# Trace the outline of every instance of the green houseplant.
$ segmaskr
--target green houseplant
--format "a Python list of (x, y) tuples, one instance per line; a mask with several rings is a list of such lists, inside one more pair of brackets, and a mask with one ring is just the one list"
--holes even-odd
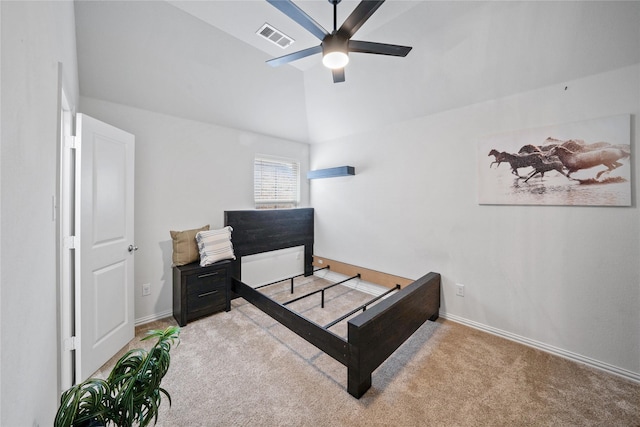
[(162, 379), (168, 371), (170, 363), (170, 349), (173, 344), (179, 345), (179, 326), (172, 326), (162, 330), (151, 330), (143, 340), (157, 338), (156, 344), (148, 351), (141, 349), (133, 349), (124, 354), (117, 362), (106, 380), (95, 378), (91, 378), (70, 388), (61, 395), (61, 403), (54, 422), (54, 427), (106, 426), (111, 424), (122, 427), (128, 427), (137, 423), (140, 427), (148, 426), (152, 420), (156, 422), (163, 393), (171, 403), (171, 398), (168, 392), (160, 386)]

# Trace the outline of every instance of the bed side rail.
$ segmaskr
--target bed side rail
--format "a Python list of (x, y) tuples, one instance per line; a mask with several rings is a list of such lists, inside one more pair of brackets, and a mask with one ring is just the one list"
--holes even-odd
[(437, 320), (440, 304), (440, 290), (441, 278), (440, 274), (431, 272), (420, 278), (398, 292), (352, 319), (348, 323), (348, 340), (350, 348), (350, 358), (348, 366), (348, 392), (356, 398), (360, 397), (371, 387), (371, 373), (383, 362), (427, 320)]
[(344, 339), (283, 305), (278, 303), (265, 295), (239, 280), (232, 278), (232, 290), (236, 293), (268, 315), (295, 333), (333, 358), (347, 367), (349, 359), (348, 344)]

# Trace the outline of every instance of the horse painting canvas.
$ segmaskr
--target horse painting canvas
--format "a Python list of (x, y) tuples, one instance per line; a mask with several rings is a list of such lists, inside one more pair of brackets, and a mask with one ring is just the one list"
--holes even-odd
[(631, 115), (615, 116), (539, 128), (504, 133), (481, 138), (478, 144), (478, 200), (480, 204), (538, 205), (611, 206), (631, 206)]

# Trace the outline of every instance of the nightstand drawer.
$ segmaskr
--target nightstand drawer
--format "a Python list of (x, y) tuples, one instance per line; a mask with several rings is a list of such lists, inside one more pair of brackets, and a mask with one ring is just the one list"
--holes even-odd
[(225, 310), (227, 298), (226, 293), (226, 287), (224, 285), (215, 287), (198, 294), (189, 295), (187, 298), (187, 305), (188, 319), (193, 319), (201, 316), (219, 311)]
[(224, 288), (226, 284), (226, 269), (219, 269), (214, 271), (200, 273), (187, 276), (186, 280), (187, 292), (188, 296), (205, 293), (216, 287), (220, 287)]

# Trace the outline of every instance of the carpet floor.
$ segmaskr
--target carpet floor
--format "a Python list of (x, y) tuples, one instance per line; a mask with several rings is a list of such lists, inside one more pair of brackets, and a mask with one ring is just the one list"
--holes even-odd
[[(372, 386), (362, 398), (356, 400), (346, 392), (347, 369), (239, 297), (232, 302), (232, 309), (190, 323), (181, 330), (181, 344), (172, 350), (171, 366), (161, 385), (171, 394), (172, 406), (165, 398), (160, 408), (157, 426), (547, 426), (640, 426), (640, 384), (446, 320), (428, 321), (372, 374)], [(309, 297), (292, 307), (320, 324), (330, 321), (372, 296), (338, 285), (326, 298), (326, 309), (319, 309), (319, 298)], [(175, 322), (171, 317), (136, 328), (136, 337), (127, 348), (149, 347), (152, 343), (139, 341), (148, 329), (161, 329)], [(285, 286), (269, 290), (273, 298), (281, 301), (292, 298)], [(346, 336), (346, 322), (330, 329), (339, 335)], [(96, 375), (107, 373), (119, 355), (115, 355)], [(304, 283), (296, 289), (296, 294), (306, 292)]]

